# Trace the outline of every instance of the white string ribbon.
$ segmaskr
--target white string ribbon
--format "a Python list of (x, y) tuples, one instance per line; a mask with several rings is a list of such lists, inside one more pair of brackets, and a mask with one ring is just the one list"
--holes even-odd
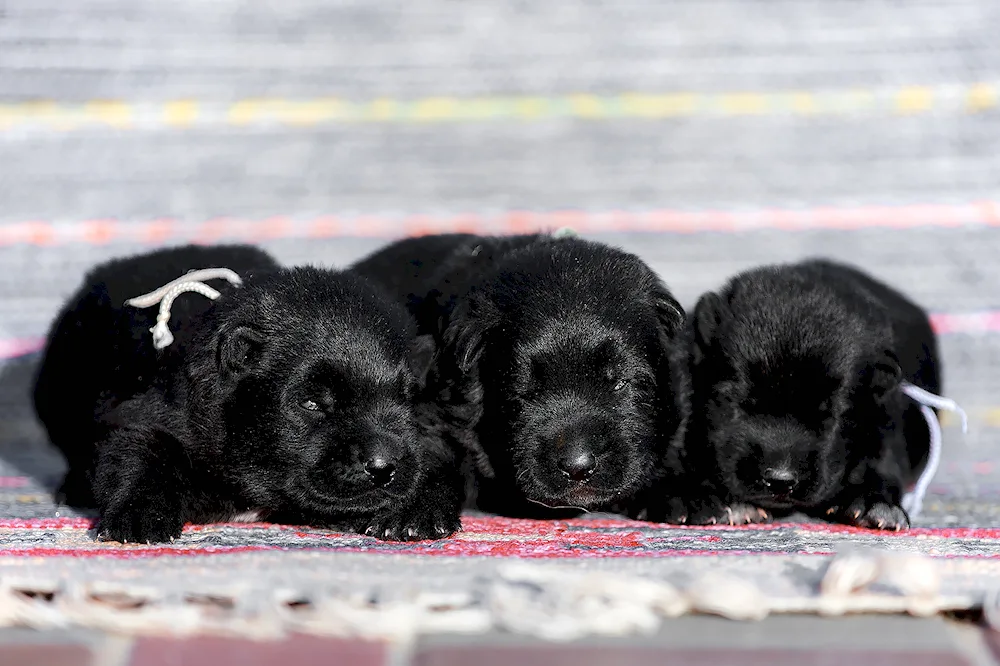
[(902, 392), (919, 404), (921, 412), (927, 424), (930, 436), (928, 460), (912, 491), (903, 495), (902, 506), (911, 518), (918, 516), (922, 510), (923, 500), (929, 485), (936, 473), (941, 458), (942, 438), (939, 420), (932, 408), (958, 413), (962, 421), (962, 431), (966, 434), (968, 425), (966, 412), (954, 401), (929, 392), (904, 380), (900, 386)]
[(575, 238), (580, 237), (576, 230), (571, 227), (562, 227), (558, 229), (551, 234), (551, 237), (555, 239), (571, 238)]
[(183, 293), (190, 292), (198, 293), (212, 300), (219, 299), (220, 292), (204, 283), (205, 280), (224, 279), (236, 286), (242, 285), (242, 280), (236, 272), (226, 268), (212, 268), (208, 269), (193, 270), (152, 292), (127, 300), (126, 305), (138, 308), (147, 308), (160, 303), (156, 324), (150, 330), (153, 336), (154, 348), (158, 350), (168, 346), (175, 340), (169, 329), (170, 309), (175, 299)]

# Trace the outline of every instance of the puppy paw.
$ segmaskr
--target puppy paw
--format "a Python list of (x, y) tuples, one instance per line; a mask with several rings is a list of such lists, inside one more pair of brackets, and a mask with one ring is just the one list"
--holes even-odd
[(772, 516), (768, 511), (753, 505), (738, 502), (727, 504), (717, 497), (702, 497), (695, 499), (675, 499), (670, 501), (663, 522), (675, 524), (704, 525), (741, 525), (755, 523), (771, 522)]
[(382, 540), (393, 541), (415, 541), (437, 539), (448, 537), (461, 529), (460, 512), (458, 508), (450, 509), (443, 507), (436, 509), (430, 509), (423, 507), (409, 507), (384, 515), (375, 517), (371, 520), (357, 525), (356, 531)]
[(900, 531), (909, 528), (909, 520), (905, 511), (899, 506), (880, 501), (869, 502), (863, 499), (853, 501), (844, 511), (839, 511), (835, 508), (827, 512), (840, 515), (836, 516), (844, 523), (858, 527), (891, 531)]
[(770, 513), (764, 509), (753, 505), (741, 503), (734, 503), (727, 506), (723, 507), (724, 513), (723, 517), (724, 522), (730, 525), (740, 525), (762, 523), (766, 523), (771, 521), (772, 517)]
[(130, 501), (109, 507), (102, 511), (99, 523), (97, 536), (99, 540), (123, 543), (159, 543), (173, 540), (181, 535), (184, 522), (180, 510), (171, 510), (165, 498), (154, 499), (150, 498), (145, 501)]
[(727, 505), (720, 503), (702, 503), (691, 512), (688, 522), (693, 525), (728, 525), (733, 526), (757, 523), (770, 522), (772, 518), (769, 512), (761, 508), (748, 504), (736, 502)]

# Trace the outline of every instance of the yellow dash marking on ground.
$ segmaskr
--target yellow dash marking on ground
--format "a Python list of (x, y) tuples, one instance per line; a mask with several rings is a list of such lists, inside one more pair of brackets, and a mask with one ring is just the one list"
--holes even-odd
[(725, 94), (719, 96), (719, 105), (723, 112), (730, 115), (755, 115), (767, 112), (770, 106), (768, 96), (757, 93), (738, 93), (736, 94)]
[(168, 125), (175, 126), (186, 126), (190, 125), (196, 121), (199, 113), (199, 108), (198, 103), (194, 101), (180, 100), (165, 103), (163, 111), (163, 119)]
[(533, 119), (545, 116), (548, 103), (546, 99), (538, 97), (530, 97), (516, 100), (513, 105), (514, 113), (516, 117)]
[(659, 118), (694, 114), (698, 106), (701, 96), (690, 93), (666, 94), (656, 95), (652, 94), (630, 93), (621, 96), (621, 104), (623, 111), (626, 115), (640, 117)]
[(132, 109), (130, 105), (126, 103), (118, 101), (107, 101), (101, 100), (88, 102), (84, 107), (87, 116), (91, 118), (114, 127), (124, 127), (130, 125), (132, 120)]
[[(388, 122), (415, 123), (502, 119), (514, 119), (527, 122), (545, 118), (569, 117), (594, 120), (625, 117), (659, 119), (696, 115), (737, 117), (792, 113), (798, 115), (876, 112), (904, 115), (921, 114), (945, 103), (948, 111), (975, 113), (1000, 106), (1000, 82), (983, 82), (974, 84), (949, 86), (918, 86), (872, 89), (806, 90), (727, 92), (712, 94), (689, 92), (663, 93), (632, 92), (615, 95), (580, 94), (458, 98), (442, 96), (405, 100), (386, 98), (352, 101), (329, 97), (308, 99), (255, 98), (238, 100), (223, 108), (223, 123), (237, 126), (263, 122), (285, 125), (305, 125), (336, 122)], [(132, 127), (137, 108), (152, 109), (154, 119), (166, 126), (183, 128), (194, 124), (207, 115), (216, 123), (215, 105), (204, 100), (170, 100), (158, 105), (142, 104), (139, 108), (122, 101), (96, 100), (80, 104), (40, 100), (0, 105), (0, 129), (22, 124), (47, 126), (58, 131), (84, 125), (103, 124), (116, 127)], [(949, 93), (958, 90), (957, 98)]]
[(899, 91), (896, 97), (897, 110), (902, 113), (907, 114), (911, 114), (923, 112), (928, 110), (933, 106), (934, 100), (934, 91), (927, 87), (914, 86), (905, 88)]
[(315, 124), (330, 120), (336, 117), (341, 105), (339, 101), (332, 99), (315, 100), (296, 102), (286, 102), (275, 107), (274, 111), (277, 118), (293, 125), (304, 125)]
[(578, 94), (569, 96), (568, 100), (572, 115), (584, 118), (600, 118), (609, 116), (606, 105), (601, 99), (593, 95)]
[(253, 122), (266, 114), (269, 109), (273, 108), (274, 100), (258, 99), (248, 99), (239, 101), (231, 105), (228, 112), (227, 117), (230, 123), (239, 125), (246, 124)]
[(51, 499), (51, 495), (35, 494), (29, 495), (25, 494), (15, 496), (15, 501), (19, 503), (38, 503), (47, 501)]
[(819, 111), (814, 94), (805, 92), (797, 92), (789, 94), (789, 105), (793, 112), (800, 114), (811, 114)]
[(367, 105), (366, 109), (363, 113), (364, 119), (369, 119), (383, 121), (391, 119), (398, 115), (398, 104), (395, 100), (386, 98), (378, 98)]
[(996, 85), (982, 83), (972, 86), (969, 90), (967, 96), (967, 106), (970, 111), (982, 111), (996, 106), (998, 101), (998, 91)]
[(414, 105), (413, 110), (412, 117), (419, 121), (433, 122), (447, 120), (455, 117), (458, 110), (458, 101), (453, 98), (430, 98), (419, 101)]

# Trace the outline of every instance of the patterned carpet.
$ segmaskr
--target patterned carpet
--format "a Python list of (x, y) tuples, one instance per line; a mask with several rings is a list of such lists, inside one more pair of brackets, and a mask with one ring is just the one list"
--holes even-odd
[[(460, 596), (457, 609), (494, 609), (503, 566), (524, 558), (542, 569), (645, 577), (684, 587), (708, 573), (731, 573), (777, 598), (814, 598), (832, 554), (867, 547), (934, 556), (945, 594), (981, 595), (1000, 585), (1000, 261), (1000, 5), (990, 0), (825, 3), (819, 0), (516, 3), (371, 0), (217, 3), (141, 0), (3, 0), (0, 4), (0, 474), (0, 624), (106, 623), (118, 629), (150, 631), (173, 624), (246, 634), (302, 625), (261, 617), (298, 599), (412, 600), (422, 592)], [(789, 523), (758, 527), (671, 528), (596, 516), (562, 524), (466, 516), (464, 532), (444, 542), (402, 545), (317, 530), (267, 525), (193, 526), (171, 547), (113, 546), (93, 542), (89, 519), (50, 503), (63, 463), (45, 441), (26, 400), (40, 339), (57, 309), (91, 264), (163, 244), (241, 240), (260, 243), (285, 262), (345, 265), (393, 237), (437, 231), (512, 233), (565, 226), (642, 255), (687, 305), (743, 267), (822, 254), (854, 262), (907, 292), (931, 311), (942, 345), (945, 391), (970, 413), (968, 435), (946, 420), (943, 463), (921, 518), (909, 533), (885, 535), (817, 523)], [(143, 608), (138, 616), (96, 614), (94, 598), (109, 608)], [(456, 615), (445, 623), (450, 630), (483, 628)], [(337, 627), (356, 632), (357, 604)]]

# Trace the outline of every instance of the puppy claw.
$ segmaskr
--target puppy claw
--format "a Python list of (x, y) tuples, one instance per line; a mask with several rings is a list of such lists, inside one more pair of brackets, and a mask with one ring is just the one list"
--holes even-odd
[(713, 525), (717, 524), (717, 520), (714, 516), (709, 519), (709, 523)]
[(406, 533), (407, 531), (407, 536), (412, 537), (416, 534), (416, 530), (414, 528), (410, 527), (411, 528), (407, 528)]
[(885, 524), (885, 521), (881, 519), (879, 519), (876, 524), (878, 525), (876, 526), (880, 529), (884, 528)]
[(441, 525), (435, 525), (434, 529), (437, 534), (439, 534), (443, 535), (447, 533), (447, 528)]
[(374, 536), (377, 530), (377, 528), (373, 525), (371, 526), (370, 526), (365, 530), (364, 534), (368, 536)]
[(727, 511), (729, 525), (734, 526), (736, 522), (734, 516), (733, 512), (731, 508), (727, 506), (725, 509), (726, 513)]
[(688, 519), (689, 518), (685, 515), (679, 518), (679, 523), (682, 524), (686, 524)]
[(853, 515), (854, 515), (855, 520), (856, 519), (860, 518), (861, 514), (861, 512), (860, 510), (856, 510)]
[[(760, 517), (763, 521), (768, 519), (768, 515), (767, 511), (761, 508), (757, 508), (757, 512)], [(750, 522), (749, 520), (748, 518), (748, 522)]]
[(831, 507), (826, 511), (826, 515), (832, 515), (837, 511), (837, 507)]

